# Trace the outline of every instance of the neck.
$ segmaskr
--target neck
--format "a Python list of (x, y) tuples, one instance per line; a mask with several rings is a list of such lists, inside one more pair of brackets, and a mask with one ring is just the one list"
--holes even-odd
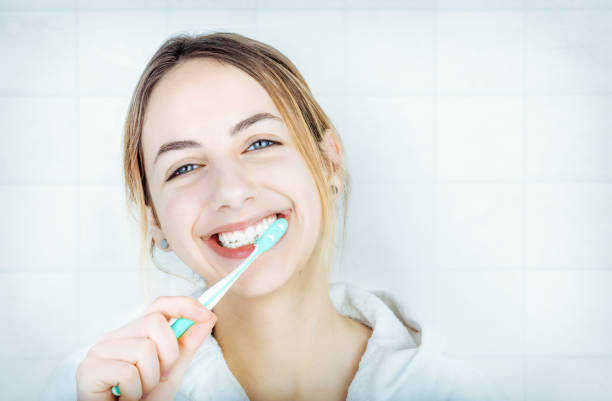
[(238, 352), (242, 349), (251, 349), (246, 355), (254, 356), (253, 350), (263, 350), (266, 354), (290, 346), (309, 343), (334, 327), (337, 320), (342, 318), (334, 308), (329, 295), (329, 286), (326, 275), (321, 268), (309, 268), (293, 275), (291, 279), (280, 288), (263, 296), (247, 298), (227, 293), (225, 299), (215, 309), (218, 320), (214, 330), (214, 336), (227, 354)]
[[(337, 312), (330, 299), (328, 278), (322, 267), (311, 267), (295, 273), (291, 279), (280, 288), (264, 296), (245, 298), (232, 294), (214, 309), (218, 319), (213, 333), (222, 350), (228, 366), (252, 399), (267, 397), (262, 392), (271, 389), (290, 398), (297, 399), (296, 394), (303, 394), (310, 387), (315, 386), (323, 380), (322, 375), (330, 375), (334, 364), (347, 362), (334, 359), (329, 356), (342, 351), (348, 332), (356, 329), (349, 320)], [(354, 371), (349, 376), (349, 383)]]

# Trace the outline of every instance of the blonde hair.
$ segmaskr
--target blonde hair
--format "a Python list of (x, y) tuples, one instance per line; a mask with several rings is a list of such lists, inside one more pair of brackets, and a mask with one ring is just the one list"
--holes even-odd
[[(139, 80), (132, 96), (124, 127), (124, 174), (127, 206), (133, 216), (132, 206), (136, 207), (140, 223), (140, 262), (141, 272), (148, 276), (148, 264), (150, 260), (161, 270), (169, 274), (155, 262), (154, 252), (155, 244), (153, 239), (148, 237), (148, 226), (146, 206), (151, 206), (156, 222), (158, 218), (152, 203), (145, 173), (142, 149), (142, 130), (147, 104), (154, 87), (170, 70), (190, 59), (209, 58), (235, 66), (250, 75), (266, 90), (285, 122), (312, 174), (317, 187), (322, 207), (321, 234), (310, 260), (326, 269), (328, 279), (335, 255), (337, 209), (336, 197), (343, 196), (342, 245), (346, 234), (346, 220), (350, 182), (342, 143), (335, 127), (315, 99), (301, 74), (289, 59), (276, 49), (263, 43), (236, 33), (217, 32), (211, 34), (194, 36), (186, 34), (180, 34), (167, 39), (148, 62)], [(328, 128), (336, 133), (342, 162), (338, 164), (333, 163), (322, 150), (324, 134)], [(329, 176), (336, 171), (341, 180), (341, 192), (337, 194), (331, 193)], [(150, 299), (149, 280), (143, 287), (146, 299)]]

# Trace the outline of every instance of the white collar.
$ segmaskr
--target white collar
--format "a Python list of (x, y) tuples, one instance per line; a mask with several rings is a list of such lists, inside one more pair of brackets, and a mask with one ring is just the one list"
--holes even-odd
[[(345, 283), (331, 283), (330, 288), (330, 297), (338, 312), (369, 326), (373, 331), (359, 365), (359, 369), (349, 387), (347, 400), (363, 399), (364, 395), (393, 386), (394, 376), (376, 374), (390, 354), (403, 350), (403, 359), (406, 364), (410, 361), (421, 343), (422, 327), (410, 316), (405, 308), (390, 294), (380, 291), (369, 292), (354, 285)], [(184, 376), (180, 391), (182, 395), (193, 400), (217, 399), (222, 400), (247, 401), (248, 397), (225, 363), (220, 347), (213, 336), (208, 336), (195, 354), (191, 364)]]

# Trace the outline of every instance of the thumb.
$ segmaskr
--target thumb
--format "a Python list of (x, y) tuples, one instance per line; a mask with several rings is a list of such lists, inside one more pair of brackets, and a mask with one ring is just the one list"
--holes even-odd
[(170, 371), (167, 377), (162, 377), (158, 386), (143, 400), (150, 401), (166, 401), (174, 398), (179, 389), (185, 373), (191, 362), (196, 351), (211, 332), (216, 322), (216, 316), (213, 312), (207, 321), (201, 322), (196, 322), (178, 339), (179, 345), (179, 356)]
[(216, 316), (211, 311), (211, 317), (207, 320), (203, 322), (195, 322), (179, 339), (179, 346), (180, 356), (181, 360), (185, 356), (192, 357), (195, 352), (200, 346), (207, 336), (211, 333), (212, 329), (216, 323)]
[(195, 353), (205, 339), (211, 332), (216, 322), (216, 316), (211, 313), (212, 316), (207, 321), (194, 323), (179, 339), (179, 356), (174, 365), (171, 369), (168, 375), (168, 381), (181, 381), (183, 376), (189, 365)]

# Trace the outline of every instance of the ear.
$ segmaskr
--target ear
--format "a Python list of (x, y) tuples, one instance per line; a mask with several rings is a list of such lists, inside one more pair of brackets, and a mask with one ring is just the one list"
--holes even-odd
[(337, 172), (342, 171), (343, 160), (340, 142), (336, 133), (328, 128), (325, 132), (322, 144), (323, 150), (327, 158), (332, 161), (333, 169), (333, 173), (329, 178), (334, 184), (338, 186), (339, 190), (342, 191), (342, 185), (344, 182), (344, 177)]
[(170, 251), (170, 247), (163, 249), (160, 245), (162, 240), (165, 238), (162, 230), (159, 224), (155, 218), (152, 207), (150, 206), (146, 206), (147, 218), (148, 226), (153, 238), (159, 249), (166, 251)]

